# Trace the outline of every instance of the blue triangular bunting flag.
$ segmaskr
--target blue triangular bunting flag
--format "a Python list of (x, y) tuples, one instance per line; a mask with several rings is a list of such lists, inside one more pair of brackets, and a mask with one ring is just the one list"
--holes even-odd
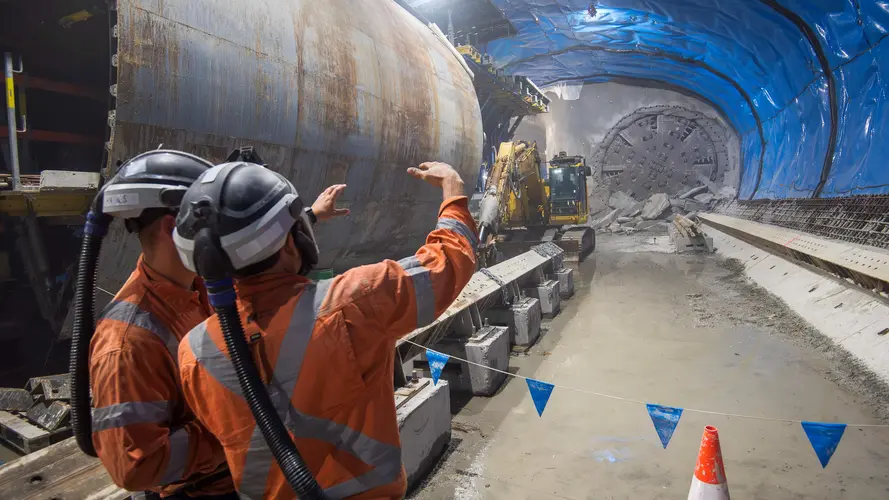
[(810, 422), (804, 421), (801, 424), (823, 468), (825, 468), (830, 460), (843, 436), (847, 424), (835, 423)]
[(648, 412), (658, 435), (665, 450), (666, 449), (678, 424), (684, 409), (680, 408), (659, 405), (647, 404)]
[(544, 382), (528, 378), (526, 380), (530, 393), (531, 397), (539, 416), (541, 416), (546, 406), (554, 388), (554, 385)]
[(426, 355), (430, 368), (431, 376), (435, 385), (437, 385), (443, 369), (449, 358), (448, 355), (428, 349), (426, 351)]

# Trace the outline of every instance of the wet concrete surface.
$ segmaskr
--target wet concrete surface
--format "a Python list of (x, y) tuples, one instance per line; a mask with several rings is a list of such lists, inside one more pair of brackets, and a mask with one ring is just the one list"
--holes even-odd
[(684, 498), (687, 494), (704, 425), (713, 425), (719, 428), (729, 488), (734, 498), (771, 499), (889, 499), (889, 428), (850, 426), (826, 470), (822, 469), (799, 424), (692, 412), (690, 408), (742, 415), (866, 424), (886, 423), (877, 413), (885, 387), (874, 387), (872, 377), (849, 375), (842, 358), (819, 346), (817, 334), (778, 301), (746, 281), (734, 263), (714, 256), (667, 254), (668, 246), (643, 235), (623, 236), (599, 235), (598, 249), (575, 273), (577, 292), (555, 319), (544, 323), (545, 333), (527, 355), (510, 358), (511, 372), (541, 380), (628, 399), (687, 408), (668, 448), (664, 451), (643, 404), (556, 388), (542, 417), (538, 417), (523, 379), (510, 379), (494, 398), (454, 399), (453, 439), (448, 454), (424, 484), (408, 497), (419, 500), (496, 498), (637, 499)]

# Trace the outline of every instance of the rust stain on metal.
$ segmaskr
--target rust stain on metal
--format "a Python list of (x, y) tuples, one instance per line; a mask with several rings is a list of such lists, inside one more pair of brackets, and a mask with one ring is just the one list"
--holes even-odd
[(180, 77), (180, 43), (176, 32), (177, 26), (173, 23), (157, 15), (147, 11), (133, 9), (133, 17), (142, 17), (136, 24), (132, 39), (133, 43), (132, 50), (123, 53), (127, 60), (138, 68), (150, 69), (158, 80), (164, 82), (172, 97), (171, 101), (163, 105), (168, 106), (178, 106), (178, 81)]
[(328, 162), (326, 175), (324, 177), (323, 187), (335, 184), (342, 184), (346, 183), (349, 169), (354, 162), (353, 158), (343, 155), (339, 155), (329, 158)]
[(331, 8), (323, 2), (307, 2), (302, 9), (303, 26), (313, 26), (317, 32), (314, 46), (303, 46), (303, 50), (311, 50), (318, 72), (315, 77), (320, 85), (321, 118), (332, 135), (324, 137), (325, 142), (335, 147), (337, 142), (356, 132), (358, 115), (357, 104), (357, 75), (355, 53), (351, 40), (349, 16), (354, 15), (354, 11)]
[[(302, 193), (312, 197), (326, 185), (350, 180), (349, 199), (354, 214), (319, 242), (325, 247), (324, 264), (339, 269), (388, 257), (399, 258), (416, 249), (434, 223), (438, 201), (430, 189), (405, 175), (404, 168), (421, 161), (444, 160), (454, 165), (467, 178), (476, 174), (481, 155), (481, 127), (478, 107), (471, 81), (448, 49), (423, 25), (392, 2), (332, 0), (326, 1), (259, 2), (238, 22), (247, 35), (239, 37), (222, 29), (228, 23), (213, 23), (212, 13), (197, 12), (182, 0), (129, 0), (119, 2), (120, 31), (117, 118), (113, 133), (112, 161), (124, 160), (159, 144), (192, 152), (219, 163), (233, 147), (248, 143), (258, 148), (268, 165), (293, 180)], [(253, 128), (245, 133), (242, 123), (232, 119), (231, 110), (245, 110)], [(201, 110), (185, 98), (197, 89), (209, 95)], [(191, 119), (191, 113), (208, 117), (212, 122)], [(242, 74), (236, 81), (219, 75)], [(280, 28), (282, 15), (290, 26)]]

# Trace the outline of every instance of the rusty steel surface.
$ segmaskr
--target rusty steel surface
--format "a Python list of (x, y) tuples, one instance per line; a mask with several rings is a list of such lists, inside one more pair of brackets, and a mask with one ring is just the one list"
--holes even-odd
[[(309, 202), (329, 184), (348, 183), (342, 203), (353, 211), (349, 217), (319, 224), (317, 232), (322, 253), (320, 266), (339, 270), (388, 258), (401, 258), (414, 252), (434, 226), (441, 198), (440, 191), (406, 175), (406, 166), (429, 160), (445, 161), (459, 170), (471, 187), (481, 160), (482, 130), (479, 108), (471, 78), (455, 55), (432, 31), (396, 4), (387, 0), (237, 0), (223, 4), (212, 0), (118, 0), (115, 108), (111, 115), (110, 165), (160, 145), (192, 152), (219, 163), (237, 145), (254, 145), (268, 166), (286, 175)], [(99, 285), (114, 292), (132, 271), (139, 245), (118, 223), (106, 239), (99, 275)]]

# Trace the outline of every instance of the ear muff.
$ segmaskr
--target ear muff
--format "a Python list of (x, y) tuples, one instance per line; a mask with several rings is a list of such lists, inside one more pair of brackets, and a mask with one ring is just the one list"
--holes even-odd
[(299, 274), (306, 275), (318, 264), (319, 257), (319, 253), (316, 243), (302, 230), (302, 221), (297, 221), (291, 229), (291, 233), (296, 247), (300, 254), (302, 263)]
[(215, 280), (224, 278), (231, 275), (234, 271), (234, 267), (225, 251), (224, 251), (217, 235), (208, 227), (204, 227), (197, 232), (194, 241), (194, 253), (193, 258), (197, 273), (206, 279), (211, 279)]

